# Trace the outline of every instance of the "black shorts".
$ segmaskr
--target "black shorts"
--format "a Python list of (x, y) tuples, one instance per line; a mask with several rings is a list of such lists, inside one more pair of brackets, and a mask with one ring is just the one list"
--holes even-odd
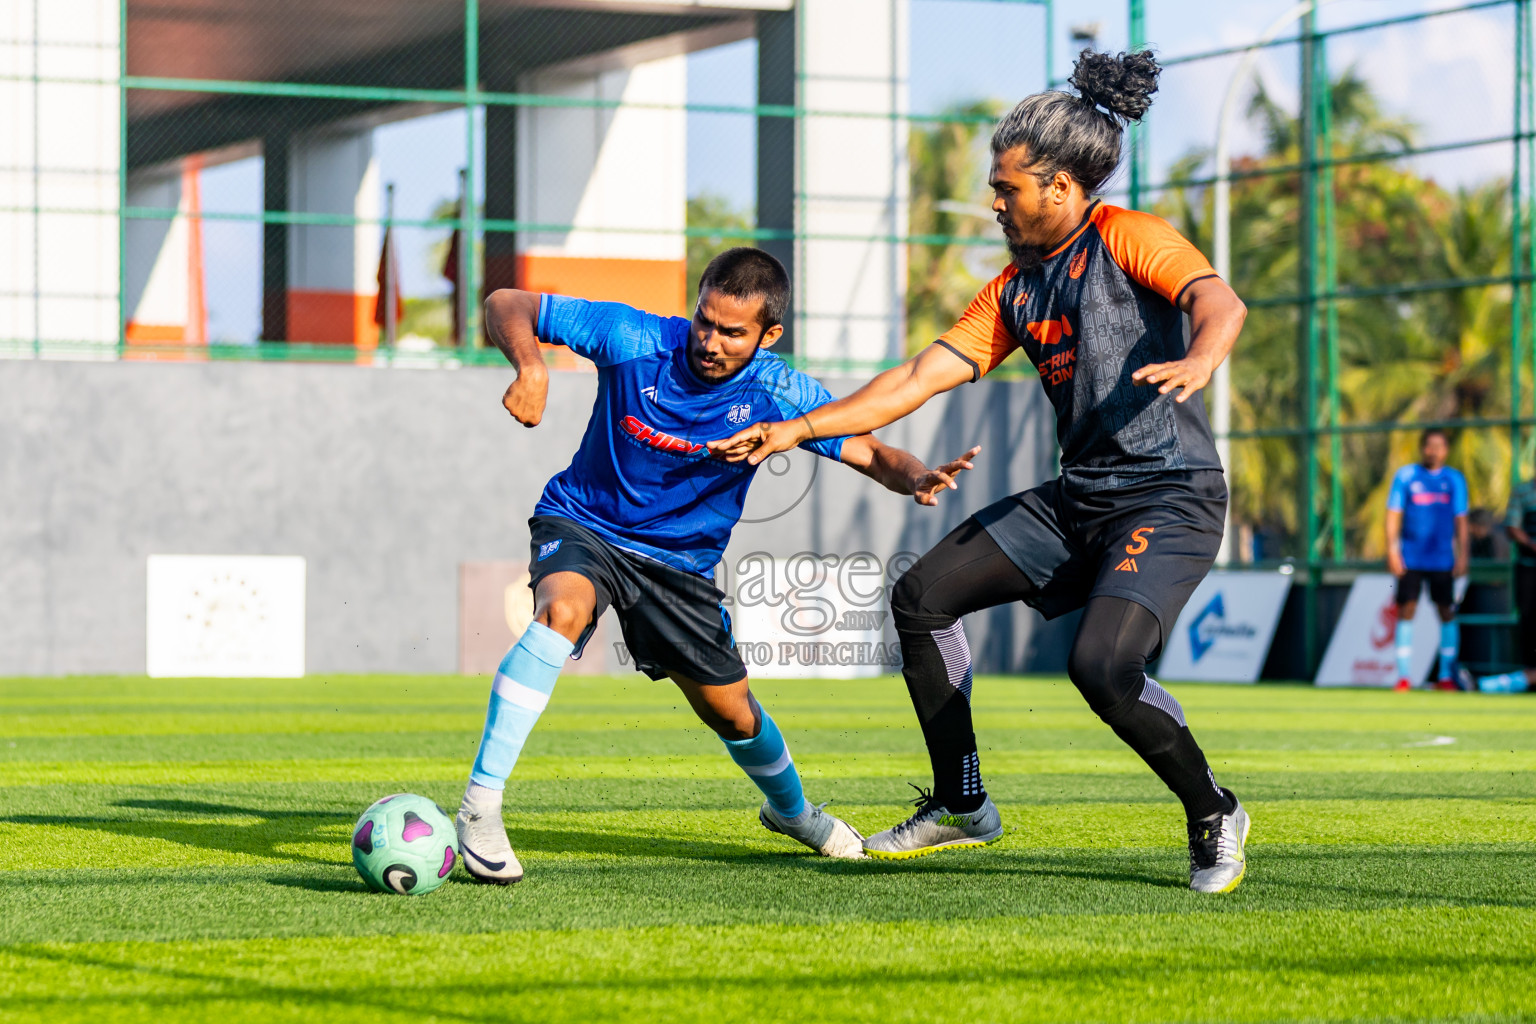
[(1024, 600), (1050, 619), (1082, 607), (1094, 596), (1119, 596), (1143, 605), (1157, 617), (1166, 641), (1182, 608), (1215, 561), (1223, 535), (1227, 493), (1224, 477), (1218, 470), (1160, 474), (1143, 484), (1106, 493), (1069, 495), (1058, 478), (982, 509), (975, 517), (1036, 589)]
[(1414, 570), (1409, 568), (1396, 582), (1395, 603), (1400, 606), (1419, 599), (1423, 586), (1427, 583), (1432, 602), (1438, 607), (1447, 607), (1456, 605), (1454, 579), (1452, 571)]
[(529, 520), (531, 533), (530, 586), (536, 591), (541, 579), (556, 572), (575, 572), (592, 582), (598, 598), (592, 621), (579, 639), (574, 654), (580, 655), (597, 621), (609, 605), (615, 609), (634, 666), (654, 680), (675, 673), (705, 685), (732, 684), (746, 677), (746, 667), (737, 652), (722, 592), (703, 577), (621, 549), (580, 524), (555, 516), (536, 516)]

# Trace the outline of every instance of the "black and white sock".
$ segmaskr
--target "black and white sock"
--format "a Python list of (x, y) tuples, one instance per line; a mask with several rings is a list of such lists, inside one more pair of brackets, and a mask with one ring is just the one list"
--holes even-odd
[(971, 713), (972, 663), (962, 621), (957, 620), (944, 629), (929, 631), (898, 630), (903, 652), (903, 674), (928, 747), (934, 778), (934, 797), (948, 809), (961, 814), (978, 809), (986, 798)]
[(1120, 708), (1103, 716), (1118, 736), (1134, 749), (1183, 804), (1188, 818), (1195, 820), (1215, 814), (1231, 813), (1233, 805), (1216, 781), (1205, 756), (1188, 727), (1183, 710), (1177, 699), (1151, 677), (1144, 675), (1142, 688), (1134, 701), (1123, 702)]

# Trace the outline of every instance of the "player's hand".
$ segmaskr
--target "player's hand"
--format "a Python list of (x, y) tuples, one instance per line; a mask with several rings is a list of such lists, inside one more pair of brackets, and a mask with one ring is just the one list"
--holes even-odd
[(1400, 552), (1394, 549), (1389, 549), (1387, 553), (1387, 563), (1388, 571), (1395, 577), (1402, 577), (1407, 571)]
[(1136, 385), (1158, 385), (1159, 394), (1167, 394), (1175, 389), (1183, 389), (1174, 400), (1182, 404), (1206, 385), (1215, 368), (1202, 359), (1185, 358), (1175, 361), (1148, 365), (1133, 372), (1132, 379)]
[(793, 420), (776, 422), (761, 422), (747, 427), (726, 439), (709, 442), (707, 446), (713, 456), (731, 462), (745, 461), (750, 465), (757, 465), (773, 454), (793, 449), (812, 435), (803, 416)]
[(541, 421), (547, 400), (548, 386), (547, 370), (540, 366), (524, 369), (512, 384), (507, 388), (502, 401), (503, 406), (517, 421), (530, 428), (536, 426)]
[(946, 489), (952, 490), (959, 489), (955, 479), (963, 471), (975, 469), (971, 460), (981, 451), (981, 446), (975, 446), (961, 456), (939, 467), (927, 469), (912, 478), (911, 487), (914, 499), (918, 504), (932, 506), (937, 505), (939, 493)]

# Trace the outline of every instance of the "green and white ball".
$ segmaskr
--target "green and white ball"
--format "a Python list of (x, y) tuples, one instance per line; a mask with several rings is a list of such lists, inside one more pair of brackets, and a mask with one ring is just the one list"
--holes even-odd
[(396, 794), (382, 798), (363, 812), (352, 832), (352, 853), (354, 865), (368, 886), (375, 891), (412, 895), (428, 893), (438, 888), (453, 870), (457, 857), (455, 828), (452, 820), (445, 811), (428, 798), (413, 794)]

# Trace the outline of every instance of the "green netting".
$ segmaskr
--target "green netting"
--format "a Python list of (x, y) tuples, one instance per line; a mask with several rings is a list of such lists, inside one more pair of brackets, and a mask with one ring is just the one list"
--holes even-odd
[[(579, 230), (598, 238), (654, 234), (643, 226), (522, 216), (495, 177), (516, 157), (515, 118), (546, 109), (674, 111), (755, 140), (794, 139), (810, 119), (901, 120), (907, 125), (910, 203), (899, 235), (796, 231), (796, 217), (712, 193), (691, 195), (679, 238), (690, 278), (719, 246), (846, 240), (906, 245), (905, 323), (912, 348), (944, 329), (1007, 257), (986, 212), (985, 147), (989, 123), (1018, 95), (977, 96), (939, 110), (873, 113), (803, 104), (794, 87), (768, 96), (756, 81), (741, 97), (654, 104), (612, 92), (565, 90), (542, 70), (667, 41), (760, 39), (758, 60), (794, 60), (795, 12), (751, 12), (698, 5), (676, 11), (531, 6), (506, 0), (432, 0), (373, 6), (327, 0), (241, 0), (197, 5), (124, 0), (121, 77), (57, 74), (50, 81), (116, 87), (123, 113), (121, 190), (116, 208), (11, 203), (0, 214), (111, 213), (127, 239), (188, 219), (178, 204), (130, 198), (129, 178), (201, 154), (213, 167), (282, 155), (281, 142), (349, 125), (387, 125), (406, 115), (456, 117), (438, 152), (407, 157), (438, 160), (436, 204), (402, 200), (400, 215), (307, 208), (255, 170), (239, 201), (202, 206), (198, 219), (224, 274), (256, 275), (264, 326), (259, 343), (186, 346), (149, 339), (132, 344), (126, 315), (117, 354), (135, 358), (294, 359), (434, 366), (497, 364), (476, 327), (482, 284), (502, 282), (524, 239)], [(1530, 0), (1487, 0), (1318, 28), (1317, 11), (1305, 11), (1266, 42), (1186, 52), (1176, 27), (1157, 37), (1159, 3), (1128, 0), (1122, 42), (1159, 49), (1167, 95), (1216, 68), (1222, 79), (1254, 48), (1294, 70), (1294, 99), (1275, 99), (1256, 81), (1241, 117), (1261, 138), (1232, 163), (1232, 282), (1251, 309), (1241, 348), (1234, 358), (1231, 443), (1234, 525), (1259, 561), (1293, 560), (1310, 586), (1327, 568), (1364, 564), (1379, 555), (1376, 520), (1384, 472), (1409, 457), (1418, 430), (1432, 423), (1457, 430), (1456, 459), (1476, 472), (1474, 496), (1497, 508), (1531, 456), (1536, 412), (1536, 221), (1529, 198), (1536, 167), (1536, 95), (1533, 91)], [(318, 343), (274, 304), (293, 231), (343, 232), (386, 226), (405, 247), (432, 262), (430, 289), (407, 297), (399, 327), (430, 345), (397, 352)], [(1459, 33), (1471, 16), (1503, 19), (1508, 50), (1485, 57), (1509, 63), (1512, 117), (1479, 109), (1446, 124), (1415, 125), (1340, 52), (1386, 46), (1403, 27), (1433, 23), (1436, 32)], [(1130, 135), (1126, 166), (1110, 198), (1163, 215), (1210, 254), (1216, 180), (1209, 151), (1164, 153), (1178, 109), (1163, 101)], [(1074, 8), (1044, 0), (997, 0), (1029, 21), (1006, 21), (1020, 51), (1041, 57), (1044, 84), (1061, 85), (1062, 34)], [(1439, 185), (1432, 168), (1473, 153), (1496, 155), (1508, 172), (1470, 185)], [(0, 354), (98, 354), (100, 349), (22, 337), (0, 338)], [(803, 362), (819, 372), (871, 373), (882, 364)], [(783, 198), (796, 211), (815, 199), (793, 182)], [(123, 281), (149, 272), (123, 259)], [(751, 185), (762, 198), (762, 155)]]

